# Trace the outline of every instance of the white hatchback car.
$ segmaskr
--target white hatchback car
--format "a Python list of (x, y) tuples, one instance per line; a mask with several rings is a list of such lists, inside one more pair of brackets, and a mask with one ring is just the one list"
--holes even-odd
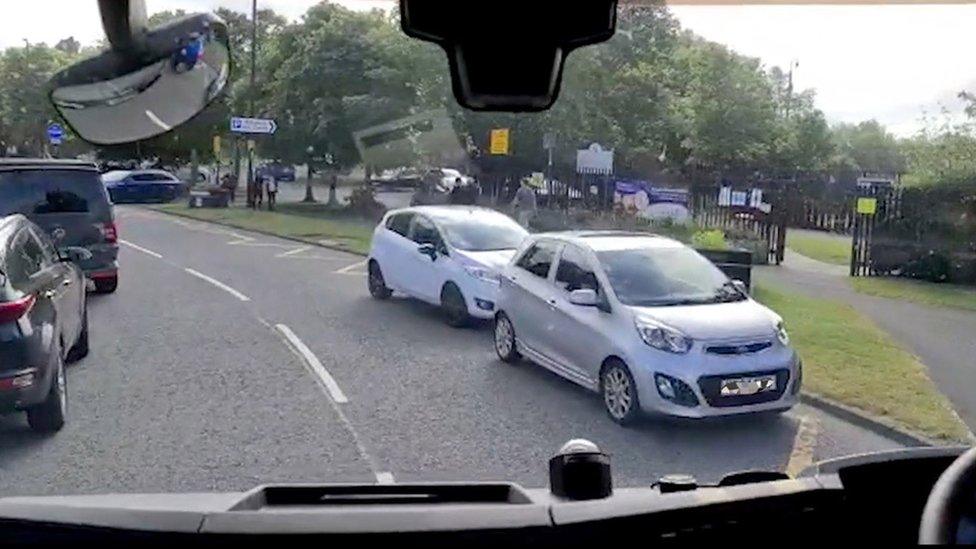
[(472, 318), (491, 319), (495, 315), (500, 271), (509, 261), (528, 233), (510, 217), (493, 210), (471, 206), (419, 206), (388, 212), (374, 231), (368, 262), (368, 287), (373, 298), (384, 299), (396, 291), (442, 307), (448, 324), (458, 327), (466, 325)]
[(642, 233), (578, 232), (534, 235), (528, 238), (502, 276), (494, 334), (495, 350), (505, 362), (513, 362), (522, 356), (602, 395), (607, 412), (619, 424), (631, 423), (641, 411), (696, 418), (752, 412), (785, 411), (796, 405), (801, 383), (801, 362), (791, 346), (781, 317), (749, 297), (741, 283), (732, 280), (694, 250), (672, 239)]

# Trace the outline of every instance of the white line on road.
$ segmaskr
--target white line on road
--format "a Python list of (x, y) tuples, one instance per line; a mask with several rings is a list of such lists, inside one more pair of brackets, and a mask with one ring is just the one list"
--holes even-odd
[(333, 274), (338, 274), (359, 276), (367, 274), (363, 272), (356, 272), (355, 270), (362, 267), (366, 266), (367, 262), (368, 261), (364, 260), (351, 265), (349, 265), (333, 272)]
[(164, 122), (154, 113), (150, 110), (145, 110), (145, 114), (150, 120), (161, 128), (165, 131), (169, 131), (173, 128)]
[(282, 253), (276, 256), (278, 258), (282, 258), (291, 256), (302, 253), (311, 249), (311, 246), (302, 246)]
[(376, 472), (375, 475), (378, 484), (384, 485), (388, 485), (395, 484), (395, 480), (393, 474), (390, 472)]
[(298, 337), (289, 327), (283, 324), (277, 324), (276, 328), (287, 340), (300, 355), (305, 363), (326, 390), (334, 402), (343, 404), (348, 402), (348, 399), (335, 380), (315, 355)]
[(122, 239), (120, 239), (119, 243), (141, 252), (148, 255), (162, 260), (163, 256), (155, 252)]
[(215, 279), (189, 268), (183, 269), (188, 273), (217, 287), (229, 293), (240, 300), (246, 302), (250, 301), (250, 298), (238, 291)]

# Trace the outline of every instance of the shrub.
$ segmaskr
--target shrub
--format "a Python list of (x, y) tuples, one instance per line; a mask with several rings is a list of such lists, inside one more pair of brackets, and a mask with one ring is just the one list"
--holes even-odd
[(692, 237), (692, 243), (695, 248), (714, 250), (725, 250), (728, 246), (725, 238), (725, 234), (722, 230), (714, 229), (708, 230), (698, 230)]

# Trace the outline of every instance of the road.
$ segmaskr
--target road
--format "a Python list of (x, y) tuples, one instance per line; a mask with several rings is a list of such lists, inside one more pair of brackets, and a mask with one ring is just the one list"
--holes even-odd
[(487, 326), (458, 330), (445, 326), (432, 307), (408, 300), (373, 301), (367, 294), (360, 257), (120, 206), (117, 213), (122, 245), (120, 286), (116, 295), (91, 297), (92, 355), (68, 370), (70, 421), (63, 431), (49, 438), (31, 434), (21, 414), (0, 419), (0, 493), (6, 495), (243, 490), (265, 482), (401, 482), (421, 480), (512, 480), (530, 487), (546, 486), (547, 459), (566, 439), (588, 437), (610, 452), (617, 486), (647, 485), (666, 473), (691, 473), (703, 481), (714, 481), (727, 472), (749, 469), (798, 470), (812, 461), (846, 454), (898, 447), (895, 443), (802, 405), (784, 416), (689, 422), (652, 420), (626, 430), (609, 421), (595, 395), (534, 366), (502, 364), (494, 355)]

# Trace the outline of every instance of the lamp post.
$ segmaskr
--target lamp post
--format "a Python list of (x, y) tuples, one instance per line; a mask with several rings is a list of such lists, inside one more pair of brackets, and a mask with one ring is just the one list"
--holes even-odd
[(313, 172), (313, 157), (315, 150), (313, 146), (309, 145), (306, 149), (307, 156), (308, 174), (306, 182), (306, 193), (303, 202), (310, 203), (316, 202), (315, 201), (313, 194), (311, 181)]

